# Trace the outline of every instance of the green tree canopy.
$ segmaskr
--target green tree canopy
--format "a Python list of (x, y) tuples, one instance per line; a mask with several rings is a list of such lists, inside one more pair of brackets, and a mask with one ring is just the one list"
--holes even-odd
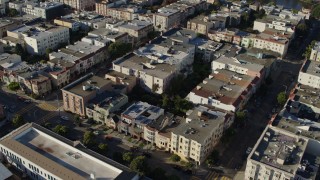
[(306, 49), (303, 55), (306, 59), (310, 59), (310, 54), (311, 56), (312, 49), (314, 46), (316, 42), (317, 41), (312, 41), (308, 47)]
[(94, 138), (95, 138), (94, 134), (92, 133), (94, 132), (88, 131), (86, 132), (85, 133), (83, 139), (83, 141), (84, 145), (88, 146), (92, 146), (95, 142)]
[(286, 103), (287, 99), (286, 92), (280, 92), (277, 96), (277, 100), (280, 105), (282, 106)]
[(20, 115), (15, 115), (13, 118), (12, 122), (15, 127), (19, 127), (23, 125), (24, 124), (25, 124), (24, 118)]
[(170, 160), (174, 162), (179, 162), (181, 159), (181, 157), (176, 154), (172, 154), (174, 155), (171, 155)]
[(132, 45), (127, 43), (126, 43), (114, 42), (116, 43), (112, 43), (108, 48), (108, 52), (110, 53), (111, 58), (115, 59), (116, 58), (120, 57), (131, 51), (132, 47)]
[(56, 125), (53, 129), (54, 132), (60, 135), (65, 136), (68, 132), (68, 128), (65, 126), (60, 125)]
[(10, 84), (9, 82), (8, 88), (12, 91), (16, 91), (21, 88), (20, 87), (20, 86), (18, 82), (11, 82)]
[(99, 151), (101, 154), (105, 154), (108, 150), (108, 145), (104, 143), (100, 143), (98, 146)]
[(16, 44), (14, 51), (16, 55), (17, 54), (21, 56), (25, 56), (25, 52), (26, 53), (24, 49), (21, 44)]
[(50, 48), (47, 48), (45, 51), (47, 59), (48, 57), (49, 59), (49, 54), (53, 52), (54, 51)]
[(320, 4), (317, 4), (317, 5), (313, 7), (311, 12), (311, 16), (317, 19), (319, 19), (320, 17)]
[(135, 158), (134, 158), (130, 164), (130, 169), (136, 172), (140, 175), (145, 175), (148, 169), (148, 165), (146, 159), (146, 157), (144, 156), (139, 156)]
[(155, 180), (163, 180), (167, 179), (166, 172), (164, 169), (158, 167), (154, 169), (153, 169), (151, 173), (150, 177)]
[(122, 157), (123, 161), (128, 162), (126, 163), (131, 163), (134, 157), (134, 156), (132, 152), (127, 152), (123, 154)]
[(13, 17), (18, 15), (19, 13), (16, 9), (10, 8), (9, 7), (7, 14), (9, 15), (7, 16)]

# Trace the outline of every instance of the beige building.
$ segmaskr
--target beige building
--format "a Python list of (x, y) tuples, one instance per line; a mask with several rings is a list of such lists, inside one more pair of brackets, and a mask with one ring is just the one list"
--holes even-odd
[(22, 88), (25, 93), (32, 94), (30, 93), (41, 96), (48, 94), (52, 91), (51, 79), (37, 72), (25, 72), (27, 73), (22, 73), (18, 75), (18, 82), (20, 83), (20, 87)]
[[(307, 60), (303, 65), (299, 73), (298, 80), (298, 81), (300, 84), (309, 86), (313, 88), (319, 89), (320, 87), (320, 71), (319, 66), (320, 68), (320, 62)], [(306, 95), (305, 98), (308, 98)]]
[(120, 32), (128, 33), (128, 35), (134, 38), (134, 42), (137, 42), (144, 38), (147, 38), (148, 33), (153, 31), (154, 30), (153, 25), (152, 23), (145, 21), (134, 20), (126, 24), (122, 25), (121, 24), (118, 28)]
[(202, 15), (201, 15), (192, 19), (187, 22), (187, 28), (192, 30), (198, 33), (200, 33), (204, 35), (207, 35), (210, 29), (214, 27), (214, 22), (208, 21), (208, 17), (206, 17)]
[(19, 27), (23, 22), (19, 20), (11, 19), (6, 18), (6, 19), (1, 18), (0, 21), (0, 38), (1, 38), (7, 35), (7, 31), (13, 30), (15, 28)]
[(180, 121), (178, 126), (172, 130), (171, 139), (171, 152), (177, 154), (185, 160), (190, 159), (199, 165), (205, 160), (212, 151), (215, 146), (219, 141), (223, 134), (224, 130), (228, 128), (233, 122), (233, 115), (229, 114), (225, 112), (214, 109), (210, 109), (206, 107), (202, 106), (198, 106), (192, 110), (190, 110), (186, 113), (187, 117), (184, 121)]
[(155, 29), (162, 31), (167, 31), (171, 29), (180, 25), (180, 20), (181, 22), (180, 15), (180, 10), (170, 9), (164, 7), (159, 9), (157, 13), (153, 14), (153, 22)]
[(48, 0), (51, 1), (57, 1), (61, 3), (65, 4), (71, 7), (72, 9), (84, 11), (82, 10), (94, 10), (95, 6), (95, 1), (93, 0)]
[(51, 78), (53, 88), (55, 89), (59, 89), (69, 84), (70, 78), (70, 69), (66, 67), (56, 64), (52, 64), (53, 66), (49, 68), (49, 69), (45, 71), (46, 75)]
[(311, 52), (310, 57), (309, 59), (315, 61), (320, 61), (320, 43), (319, 41), (315, 43), (314, 47), (313, 47)]
[(77, 114), (81, 116), (86, 116), (86, 105), (87, 107), (89, 101), (93, 99), (103, 92), (108, 90), (112, 90), (112, 81), (108, 80), (95, 76), (91, 73), (73, 82), (61, 89), (62, 90), (63, 102), (63, 106), (65, 111), (68, 111)]
[(69, 19), (66, 19), (61, 18), (57, 19), (54, 19), (54, 24), (61, 26), (66, 27), (72, 30), (73, 31), (77, 31), (80, 27), (80, 23), (77, 22), (73, 20)]
[(138, 80), (136, 79), (138, 78), (132, 75), (129, 75), (123, 74), (119, 72), (111, 70), (106, 74), (105, 75), (105, 79), (108, 79), (112, 81), (116, 84), (126, 85), (126, 93), (130, 93), (132, 90), (136, 85)]

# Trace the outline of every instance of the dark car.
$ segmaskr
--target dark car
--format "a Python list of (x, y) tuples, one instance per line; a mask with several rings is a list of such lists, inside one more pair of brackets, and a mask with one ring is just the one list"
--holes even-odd
[(151, 153), (145, 152), (143, 152), (142, 155), (148, 158), (151, 158)]

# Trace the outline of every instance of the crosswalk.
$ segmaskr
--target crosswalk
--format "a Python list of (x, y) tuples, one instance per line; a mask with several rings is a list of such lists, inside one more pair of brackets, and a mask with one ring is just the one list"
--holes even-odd
[(48, 111), (56, 111), (57, 109), (58, 108), (50, 104), (46, 103), (41, 103), (37, 105), (40, 109)]
[[(233, 179), (226, 176), (222, 176), (218, 173), (213, 171), (209, 171), (207, 175), (205, 176), (204, 180), (231, 180)], [(192, 180), (202, 180), (204, 179), (196, 176), (193, 176), (189, 179)]]
[(36, 106), (34, 104), (30, 104), (25, 107), (16, 112), (16, 114), (21, 115), (22, 115), (34, 108)]

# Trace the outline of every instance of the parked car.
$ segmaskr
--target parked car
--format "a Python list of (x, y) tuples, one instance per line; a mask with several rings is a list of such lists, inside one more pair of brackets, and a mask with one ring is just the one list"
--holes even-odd
[(249, 155), (251, 153), (252, 149), (251, 147), (248, 147), (246, 151), (246, 154)]
[(100, 134), (100, 132), (96, 130), (96, 131), (93, 132), (93, 134), (98, 135)]
[(66, 116), (60, 116), (61, 119), (67, 121), (70, 119)]
[(24, 101), (24, 103), (28, 103), (27, 104), (32, 102), (30, 101), (32, 100), (28, 99)]

